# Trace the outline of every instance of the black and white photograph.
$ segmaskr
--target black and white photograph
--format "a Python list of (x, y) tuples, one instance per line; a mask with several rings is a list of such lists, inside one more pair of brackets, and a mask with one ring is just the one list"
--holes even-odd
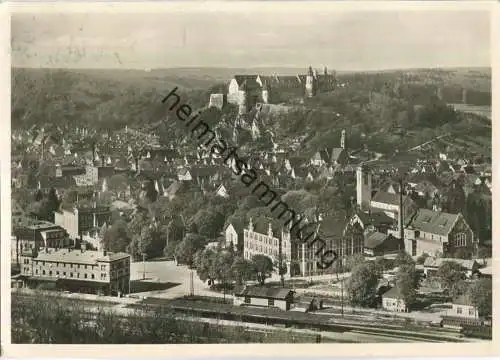
[(410, 6), (355, 7), (327, 2), (216, 3), (193, 1), (158, 8), (149, 3), (123, 8), (90, 4), (77, 8), (30, 4), (11, 6), (11, 80), (10, 183), (11, 231), (10, 246), (10, 286), (11, 344), (303, 344), (446, 343), (492, 346), (492, 235), (492, 16), (490, 6), (463, 7), (459, 4)]

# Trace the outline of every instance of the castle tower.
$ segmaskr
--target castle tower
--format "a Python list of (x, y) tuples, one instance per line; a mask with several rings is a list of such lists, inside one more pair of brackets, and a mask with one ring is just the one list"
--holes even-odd
[(357, 204), (363, 209), (367, 209), (370, 205), (372, 193), (372, 182), (371, 173), (369, 169), (364, 166), (358, 166), (356, 174), (357, 183), (356, 181), (357, 197)]
[(311, 66), (310, 65), (306, 78), (306, 83), (305, 88), (306, 96), (309, 98), (313, 97), (315, 94), (315, 79), (313, 71)]
[(345, 146), (346, 135), (346, 132), (344, 128), (341, 133), (341, 148), (343, 149), (347, 148)]

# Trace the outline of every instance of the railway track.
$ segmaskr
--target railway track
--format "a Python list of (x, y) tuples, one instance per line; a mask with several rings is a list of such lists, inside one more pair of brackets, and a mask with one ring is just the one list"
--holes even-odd
[[(458, 333), (450, 331), (416, 327), (408, 328), (400, 325), (382, 324), (373, 325), (351, 319), (342, 319), (338, 316), (333, 316), (275, 311), (268, 309), (243, 308), (225, 304), (197, 302), (178, 299), (179, 300), (161, 301), (154, 303), (140, 303), (129, 305), (110, 303), (98, 303), (94, 301), (81, 301), (85, 307), (85, 303), (94, 305), (83, 314), (83, 321), (94, 321), (98, 308), (116, 311), (118, 316), (125, 318), (134, 316), (134, 310), (139, 309), (150, 313), (156, 309), (161, 308), (172, 312), (177, 317), (233, 322), (245, 326), (252, 324), (258, 324), (268, 326), (283, 326), (290, 330), (307, 330), (319, 333), (347, 333), (417, 342), (463, 342), (467, 340), (460, 337)], [(23, 294), (13, 294), (13, 298), (17, 301), (26, 302), (34, 297)], [(79, 303), (81, 299), (65, 299), (70, 309), (75, 305), (75, 301)]]

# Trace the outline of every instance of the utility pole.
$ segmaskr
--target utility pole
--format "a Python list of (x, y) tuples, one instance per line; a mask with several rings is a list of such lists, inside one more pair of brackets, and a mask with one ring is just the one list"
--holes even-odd
[(282, 254), (282, 236), (280, 236), (279, 239), (279, 271), (282, 287), (285, 287), (284, 275), (283, 273)]
[(145, 259), (146, 255), (143, 251), (142, 255), (143, 267), (143, 279), (144, 281), (146, 277), (145, 276), (146, 272)]
[(191, 268), (190, 277), (190, 296), (194, 296), (194, 290), (193, 278), (194, 274), (193, 276), (193, 271)]

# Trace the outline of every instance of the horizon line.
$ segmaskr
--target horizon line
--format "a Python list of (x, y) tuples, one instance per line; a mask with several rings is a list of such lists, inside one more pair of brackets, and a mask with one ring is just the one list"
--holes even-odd
[[(229, 70), (233, 69), (237, 70), (246, 69), (270, 69), (274, 68), (293, 69), (303, 68), (301, 66), (279, 65), (251, 66), (183, 66), (161, 67), (69, 67), (33, 66), (25, 65), (19, 66), (15, 65), (11, 65), (11, 69), (29, 69), (52, 70), (117, 70), (126, 71), (130, 70), (137, 71), (150, 72), (156, 70), (176, 70), (183, 69), (187, 70), (204, 69), (222, 69)], [(325, 66), (330, 70), (337, 72), (349, 73), (356, 72), (378, 72), (393, 71), (416, 70), (443, 69), (492, 69), (492, 64), (488, 65), (454, 65), (434, 66), (381, 68), (377, 69), (349, 69), (339, 70), (334, 67)], [(324, 69), (325, 65), (316, 67), (311, 64), (304, 67), (305, 70), (311, 65), (313, 69), (318, 68)]]

